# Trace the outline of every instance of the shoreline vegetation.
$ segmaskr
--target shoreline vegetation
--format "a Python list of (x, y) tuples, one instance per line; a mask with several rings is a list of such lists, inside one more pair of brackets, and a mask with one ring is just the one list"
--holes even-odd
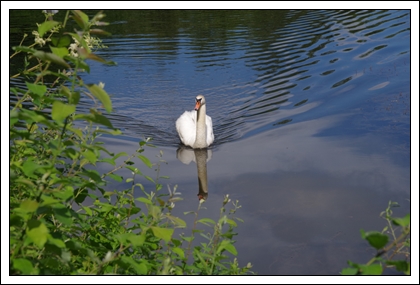
[[(204, 200), (199, 201), (197, 209), (186, 214), (196, 215), (190, 234), (181, 233), (177, 238), (174, 230), (186, 228), (186, 222), (171, 213), (176, 203), (182, 199), (176, 188), (164, 190), (160, 180), (169, 178), (159, 174), (159, 166), (164, 160), (153, 163), (142, 153), (146, 147), (153, 147), (149, 139), (139, 142), (139, 147), (133, 154), (108, 152), (107, 148), (96, 140), (102, 134), (121, 135), (104, 114), (112, 112), (112, 103), (102, 83), (95, 84), (85, 83), (78, 74), (89, 71), (88, 59), (108, 64), (115, 64), (95, 55), (94, 50), (104, 48), (97, 35), (108, 35), (101, 27), (107, 24), (101, 20), (106, 16), (101, 12), (90, 18), (81, 11), (69, 11), (62, 22), (52, 20), (56, 11), (44, 11), (45, 21), (32, 33), (35, 38), (30, 46), (23, 45), (29, 40), (26, 34), (10, 58), (20, 53), (25, 54), (23, 70), (12, 78), (24, 77), (26, 88), (10, 87), (16, 101), (10, 112), (10, 274), (15, 275), (129, 274), (138, 275), (214, 275), (251, 274), (251, 263), (241, 268), (236, 257), (237, 253), (234, 243), (236, 222), (235, 211), (241, 207), (226, 196), (220, 210), (220, 219), (216, 221), (198, 216)], [(131, 187), (122, 191), (107, 191), (106, 186), (109, 180), (130, 183)], [(93, 103), (89, 113), (78, 113), (77, 106), (82, 96), (87, 96)], [(136, 165), (157, 169), (157, 177), (153, 178), (144, 174)], [(99, 173), (94, 167), (99, 163), (111, 165), (113, 169), (106, 173)], [(154, 183), (156, 189), (145, 189), (142, 184), (135, 181), (146, 179)], [(129, 169), (133, 176), (124, 179), (117, 171), (123, 168)], [(140, 188), (144, 195), (140, 197), (134, 197), (134, 188)], [(68, 32), (70, 24), (78, 27), (77, 32)], [(205, 242), (195, 245), (197, 236), (203, 237)], [(207, 231), (197, 229), (198, 224), (209, 226)], [(119, 158), (125, 158), (120, 166), (115, 162)]]

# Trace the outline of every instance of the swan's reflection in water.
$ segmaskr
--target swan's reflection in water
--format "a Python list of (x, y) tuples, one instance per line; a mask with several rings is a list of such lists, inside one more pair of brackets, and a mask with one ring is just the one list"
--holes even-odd
[(212, 152), (210, 149), (192, 149), (188, 147), (182, 146), (177, 149), (177, 159), (183, 163), (188, 165), (192, 161), (196, 162), (197, 168), (198, 179), (199, 189), (198, 196), (199, 200), (203, 199), (206, 200), (208, 196), (207, 168), (207, 161), (211, 160)]

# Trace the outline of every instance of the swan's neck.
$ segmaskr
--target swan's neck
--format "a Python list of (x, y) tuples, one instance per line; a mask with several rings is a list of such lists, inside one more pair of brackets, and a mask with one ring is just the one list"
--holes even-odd
[(207, 133), (206, 126), (206, 107), (205, 105), (201, 105), (201, 107), (197, 110), (197, 114), (196, 135), (196, 139), (194, 144), (194, 148), (203, 148), (207, 147), (206, 142), (206, 131)]

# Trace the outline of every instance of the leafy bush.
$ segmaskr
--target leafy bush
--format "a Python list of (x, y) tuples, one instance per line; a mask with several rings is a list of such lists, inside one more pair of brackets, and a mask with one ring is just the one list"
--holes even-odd
[[(45, 22), (38, 26), (33, 44), (24, 47), (25, 36), (10, 58), (18, 54), (24, 54), (24, 69), (12, 77), (25, 79), (25, 87), (11, 87), (11, 98), (10, 123), (10, 275), (46, 274), (50, 275), (89, 274), (248, 274), (251, 264), (241, 268), (236, 260), (225, 254), (238, 255), (234, 246), (235, 211), (241, 207), (226, 197), (221, 208), (220, 219), (216, 222), (210, 219), (197, 219), (204, 200), (200, 201), (197, 211), (192, 212), (196, 217), (191, 235), (175, 237), (174, 233), (177, 228), (185, 228), (187, 223), (171, 214), (176, 202), (182, 199), (177, 191), (168, 187), (169, 194), (163, 194), (160, 179), (168, 177), (159, 176), (159, 170), (155, 179), (143, 174), (134, 164), (133, 160), (137, 159), (146, 167), (159, 169), (161, 159), (155, 164), (142, 154), (145, 147), (152, 146), (148, 139), (139, 143), (139, 148), (131, 155), (124, 153), (111, 153), (97, 138), (102, 134), (120, 134), (102, 112), (112, 112), (112, 103), (102, 84), (87, 84), (79, 77), (79, 72), (89, 72), (88, 59), (113, 64), (94, 54), (92, 50), (104, 47), (94, 34), (105, 35), (104, 31), (93, 27), (107, 24), (101, 21), (105, 15), (101, 12), (90, 18), (81, 11), (67, 12), (62, 23), (52, 20), (54, 12), (45, 12)], [(117, 172), (122, 168), (130, 170), (133, 176), (124, 180), (132, 186), (125, 190), (108, 191), (106, 182), (112, 179), (122, 183), (124, 179)], [(82, 95), (92, 99), (93, 103), (87, 114), (77, 108)], [(146, 191), (142, 184), (134, 182), (138, 175), (155, 183), (155, 189)], [(192, 247), (197, 234), (205, 238), (208, 242)], [(105, 173), (99, 172), (97, 167), (103, 164), (110, 165), (113, 169)], [(209, 225), (211, 230), (207, 232), (195, 229), (198, 223)], [(70, 22), (80, 27), (74, 32), (66, 32), (66, 27)], [(134, 197), (134, 189), (139, 189), (145, 194), (141, 197)], [(121, 164), (116, 163), (119, 158), (124, 160)], [(232, 205), (230, 211), (226, 214), (228, 205)]]
[[(407, 275), (410, 275), (410, 264), (409, 260), (410, 254), (410, 214), (408, 214), (402, 218), (396, 218), (392, 217), (392, 207), (399, 207), (398, 203), (390, 201), (386, 210), (379, 215), (387, 220), (387, 226), (380, 232), (372, 231), (366, 232), (361, 228), (361, 235), (363, 239), (367, 240), (369, 244), (377, 250), (375, 257), (365, 264), (359, 264), (348, 261), (348, 264), (352, 267), (343, 269), (341, 273), (343, 275), (382, 275), (384, 266), (394, 268), (398, 271), (402, 272)], [(398, 256), (403, 256), (405, 259), (396, 260), (394, 259)], [(392, 237), (393, 241), (389, 244), (389, 235)], [(399, 230), (400, 234), (396, 235)]]

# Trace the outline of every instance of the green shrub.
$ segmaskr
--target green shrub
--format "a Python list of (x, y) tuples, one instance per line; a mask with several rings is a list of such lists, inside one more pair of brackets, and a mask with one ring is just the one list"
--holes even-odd
[[(375, 256), (365, 264), (359, 264), (348, 261), (348, 263), (351, 267), (343, 269), (341, 272), (342, 275), (382, 275), (384, 267), (391, 267), (407, 275), (410, 275), (410, 264), (409, 260), (410, 254), (410, 214), (408, 214), (402, 218), (396, 218), (392, 217), (392, 207), (399, 207), (398, 203), (390, 201), (386, 210), (379, 215), (387, 220), (387, 226), (380, 232), (372, 231), (366, 232), (361, 228), (361, 235), (377, 252)], [(397, 260), (394, 258), (403, 256), (405, 258)], [(393, 241), (389, 243), (389, 235), (392, 237)]]
[[(53, 14), (45, 12), (45, 20), (34, 33), (34, 43), (27, 46), (22, 44), (30, 38), (25, 35), (20, 45), (14, 48), (15, 52), (11, 58), (18, 54), (24, 54), (24, 66), (20, 73), (12, 76), (25, 81), (25, 87), (11, 87), (12, 106), (10, 112), (10, 275), (43, 274), (47, 275), (96, 274), (250, 274), (251, 265), (240, 267), (236, 259), (231, 260), (231, 255), (237, 255), (233, 240), (236, 224), (234, 214), (240, 206), (226, 197), (221, 208), (220, 219), (216, 222), (210, 219), (198, 219), (198, 214), (204, 200), (200, 201), (198, 209), (192, 212), (196, 217), (190, 236), (181, 235), (177, 239), (174, 234), (176, 228), (186, 228), (186, 223), (171, 213), (175, 203), (182, 199), (175, 190), (168, 187), (169, 194), (163, 194), (159, 173), (155, 179), (145, 175), (134, 164), (133, 160), (138, 159), (144, 167), (159, 169), (160, 160), (155, 164), (142, 154), (145, 147), (152, 146), (148, 139), (139, 143), (139, 148), (131, 155), (124, 153), (111, 153), (97, 138), (102, 134), (118, 135), (120, 131), (113, 128), (112, 124), (102, 112), (112, 112), (112, 103), (102, 84), (87, 84), (80, 78), (79, 72), (89, 72), (88, 59), (108, 64), (113, 64), (94, 54), (92, 50), (104, 47), (94, 34), (103, 35), (108, 33), (93, 26), (104, 25), (102, 11), (91, 18), (81, 11), (67, 12), (62, 22), (52, 20)], [(131, 184), (129, 189), (109, 191), (106, 184), (110, 179)], [(87, 114), (77, 108), (82, 96), (90, 97), (93, 103)], [(155, 188), (147, 191), (141, 183), (135, 183), (137, 175), (155, 183)], [(122, 168), (130, 170), (133, 176), (125, 179), (117, 173)], [(197, 234), (207, 239), (205, 243), (192, 247)], [(66, 33), (66, 26), (71, 21), (77, 25), (79, 30)], [(205, 232), (195, 229), (198, 223), (209, 225), (211, 231)], [(97, 171), (100, 164), (111, 165), (111, 170), (105, 173)], [(139, 189), (145, 194), (141, 197), (134, 197), (134, 189)], [(125, 158), (121, 164), (117, 164), (117, 158)], [(227, 206), (232, 207), (226, 215)]]

